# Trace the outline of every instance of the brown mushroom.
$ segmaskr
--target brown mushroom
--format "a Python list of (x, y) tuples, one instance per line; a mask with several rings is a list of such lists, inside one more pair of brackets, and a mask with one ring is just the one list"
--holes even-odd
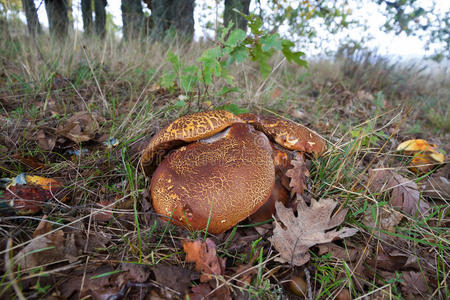
[(151, 182), (151, 194), (155, 211), (161, 215), (170, 216), (175, 223), (183, 224), (192, 229), (199, 229), (208, 227), (208, 231), (212, 233), (219, 233), (225, 231), (246, 218), (264, 204), (271, 194), (275, 180), (275, 174), (272, 156), (272, 150), (268, 139), (263, 133), (256, 131), (250, 126), (245, 124), (234, 124), (219, 138), (214, 136), (207, 140), (203, 140), (180, 148), (169, 155), (160, 165), (153, 175)]
[[(141, 160), (142, 167), (146, 175), (150, 176), (156, 167), (151, 180), (150, 189), (153, 206), (156, 212), (164, 218), (193, 230), (207, 229), (210, 233), (221, 233), (253, 214), (252, 220), (260, 220), (270, 218), (274, 211), (275, 201), (287, 202), (289, 195), (286, 184), (282, 184), (284, 174), (289, 165), (289, 160), (286, 149), (318, 154), (325, 150), (325, 143), (319, 136), (308, 129), (290, 121), (247, 114), (237, 116), (224, 110), (198, 113), (181, 117), (164, 128), (153, 137), (144, 151)], [(270, 142), (269, 137), (276, 142), (286, 150), (279, 150)], [(170, 150), (179, 147), (171, 152)]]

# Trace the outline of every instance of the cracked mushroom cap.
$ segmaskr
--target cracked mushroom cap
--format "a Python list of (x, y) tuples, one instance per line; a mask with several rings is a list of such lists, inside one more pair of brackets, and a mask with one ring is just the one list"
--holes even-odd
[(257, 129), (263, 132), (277, 143), (286, 149), (300, 151), (308, 153), (312, 153), (317, 156), (323, 153), (326, 149), (326, 141), (316, 133), (306, 127), (292, 121), (270, 116), (259, 116), (249, 113), (237, 115), (245, 122), (254, 125)]
[(265, 134), (256, 130), (251, 126), (241, 123), (232, 125), (226, 130), (207, 139), (181, 147), (173, 152), (165, 158), (153, 174), (150, 189), (155, 211), (176, 224), (181, 224), (191, 229), (198, 230), (205, 229), (208, 225), (208, 231), (215, 234), (223, 232), (245, 219), (265, 203), (271, 194), (275, 180), (275, 174), (270, 143)]
[(243, 122), (231, 112), (220, 110), (212, 111), (200, 112), (180, 117), (155, 134), (143, 152), (141, 159), (141, 166), (146, 176), (150, 176), (155, 169), (169, 150), (180, 145), (209, 137), (223, 130), (236, 122)]

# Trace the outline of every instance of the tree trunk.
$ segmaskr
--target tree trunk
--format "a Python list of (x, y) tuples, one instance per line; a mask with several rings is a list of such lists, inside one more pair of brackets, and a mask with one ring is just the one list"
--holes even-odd
[(123, 28), (123, 34), (125, 39), (134, 38), (138, 38), (141, 33), (145, 32), (144, 23), (144, 17), (142, 4), (140, 0), (122, 0), (121, 7), (122, 12)]
[(162, 39), (164, 36), (166, 31), (171, 28), (175, 29), (177, 33), (185, 37), (190, 38), (194, 35), (194, 19), (193, 15), (194, 9), (194, 0), (152, 0), (151, 3), (154, 26), (153, 31), (153, 36), (158, 39)]
[(107, 1), (105, 0), (94, 0), (95, 18), (95, 25), (96, 33), (100, 38), (104, 38), (105, 34), (106, 16), (105, 6), (107, 5)]
[(93, 19), (92, 18), (92, 0), (81, 0), (81, 7), (83, 23), (83, 27), (85, 35), (88, 36), (92, 34)]
[(22, 0), (22, 4), (24, 9), (27, 21), (27, 25), (29, 33), (33, 36), (37, 33), (39, 35), (42, 31), (37, 14), (36, 8), (33, 0)]
[(250, 0), (225, 0), (224, 23), (225, 27), (228, 26), (230, 21), (234, 22), (233, 29), (239, 28), (245, 31), (247, 30), (247, 20), (232, 9), (236, 9), (241, 12), (247, 15), (249, 14), (249, 10)]
[(63, 39), (67, 36), (68, 32), (69, 22), (67, 0), (45, 0), (45, 6), (49, 23), (50, 34), (54, 37), (58, 39)]

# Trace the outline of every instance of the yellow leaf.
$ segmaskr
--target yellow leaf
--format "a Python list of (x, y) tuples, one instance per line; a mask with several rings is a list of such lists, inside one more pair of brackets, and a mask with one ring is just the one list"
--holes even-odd
[(62, 187), (60, 186), (64, 185), (59, 181), (55, 179), (42, 177), (38, 176), (27, 175), (26, 177), (26, 181), (28, 184), (37, 185), (41, 187), (42, 189), (49, 190), (52, 188)]
[(413, 140), (408, 140), (403, 142), (397, 147), (397, 151), (408, 151), (412, 152), (423, 151), (433, 151), (436, 146), (437, 145), (431, 144), (429, 144), (426, 140), (420, 139), (415, 139)]
[(403, 151), (410, 154), (415, 154), (411, 162), (411, 169), (415, 172), (427, 172), (431, 170), (436, 163), (441, 164), (445, 162), (445, 156), (441, 153), (436, 150), (437, 145), (428, 143), (426, 140), (420, 139), (416, 139), (412, 140), (408, 140), (400, 144), (397, 148), (398, 151)]

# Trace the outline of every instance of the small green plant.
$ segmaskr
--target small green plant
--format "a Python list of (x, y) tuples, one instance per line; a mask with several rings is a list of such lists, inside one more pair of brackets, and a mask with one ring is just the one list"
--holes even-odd
[(233, 76), (230, 75), (230, 66), (234, 63), (241, 63), (245, 61), (249, 58), (258, 63), (261, 76), (265, 78), (271, 73), (272, 68), (269, 64), (269, 60), (276, 52), (280, 52), (284, 55), (288, 62), (307, 67), (306, 61), (301, 58), (305, 53), (293, 51), (294, 43), (286, 39), (281, 38), (279, 34), (275, 33), (268, 33), (262, 29), (262, 21), (260, 17), (253, 14), (249, 16), (243, 15), (247, 19), (251, 31), (251, 35), (247, 36), (243, 30), (237, 29), (230, 32), (232, 24), (223, 29), (218, 39), (217, 46), (206, 50), (203, 53), (197, 60), (195, 64), (188, 65), (177, 55), (169, 51), (166, 57), (167, 61), (171, 64), (172, 69), (164, 72), (159, 81), (161, 87), (173, 90), (178, 87), (187, 94), (202, 87), (207, 93), (217, 80), (224, 80), (225, 86), (220, 90), (215, 93), (218, 97), (233, 91), (238, 91)]

